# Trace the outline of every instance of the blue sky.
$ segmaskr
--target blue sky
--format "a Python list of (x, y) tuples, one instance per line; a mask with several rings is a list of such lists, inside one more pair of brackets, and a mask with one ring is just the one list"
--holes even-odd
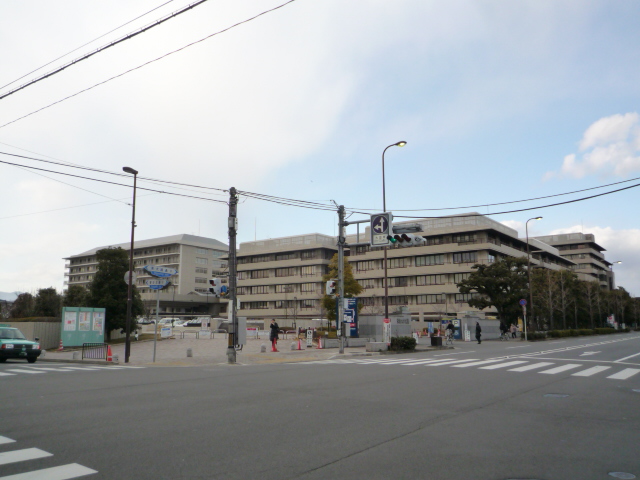
[[(30, 155), (26, 150), (80, 165), (118, 172), (127, 164), (144, 176), (218, 188), (230, 187), (277, 196), (381, 210), (381, 153), (387, 145), (406, 139), (407, 146), (386, 151), (387, 207), (391, 211), (481, 205), (549, 195), (640, 177), (640, 55), (639, 4), (635, 2), (520, 1), (296, 1), (283, 8), (0, 129), (0, 151)], [(0, 163), (0, 229), (0, 291), (29, 290), (51, 286), (62, 288), (65, 257), (102, 245), (125, 242), (129, 239), (131, 189), (50, 174), (46, 177)], [(275, 6), (285, 1), (212, 0), (173, 20), (0, 101), (0, 125)], [(63, 2), (27, 0), (0, 5), (0, 87), (163, 3), (157, 1)], [(544, 220), (529, 223), (531, 236), (570, 231), (593, 233), (616, 264), (618, 283), (640, 296), (640, 227), (636, 211), (640, 193), (637, 188), (583, 202), (492, 217), (524, 232), (524, 221), (540, 214)], [(184, 233), (202, 234), (227, 242), (226, 205), (139, 192), (136, 239)], [(316, 232), (333, 235), (337, 219), (335, 213), (288, 207), (242, 198), (239, 207), (239, 241)], [(175, 0), (148, 15), (48, 66), (44, 72), (187, 5)], [(475, 210), (485, 214), (582, 197), (587, 193), (500, 207), (415, 212), (419, 215), (440, 215)], [(35, 72), (0, 92), (35, 77)]]

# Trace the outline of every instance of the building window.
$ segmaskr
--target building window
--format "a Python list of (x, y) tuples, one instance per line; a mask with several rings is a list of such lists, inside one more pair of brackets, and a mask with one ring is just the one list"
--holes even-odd
[(432, 275), (420, 276), (416, 277), (416, 286), (437, 285), (441, 285), (446, 283), (446, 275), (443, 274), (439, 275)]
[(453, 235), (453, 242), (456, 243), (474, 243), (476, 240), (476, 234), (456, 234), (458, 235)]
[(205, 265), (208, 264), (208, 258), (196, 257), (196, 259), (195, 263), (197, 264), (201, 264)]
[(250, 278), (253, 279), (269, 278), (269, 270), (254, 270), (250, 272)]
[(315, 292), (317, 288), (315, 283), (304, 283), (300, 285), (300, 291), (303, 292)]
[(199, 254), (207, 254), (208, 252), (209, 251), (205, 248), (196, 248), (196, 253)]
[(201, 284), (205, 284), (209, 281), (208, 280), (207, 278), (197, 277), (195, 279), (195, 283)]
[(473, 263), (477, 262), (477, 252), (463, 252), (461, 253), (454, 253), (453, 256), (453, 263)]
[(364, 306), (371, 306), (375, 305), (375, 298), (373, 297), (363, 297), (358, 300), (360, 304), (361, 304)]
[(392, 277), (388, 279), (389, 281), (389, 286), (392, 287), (407, 287), (408, 285), (408, 277)]
[(263, 286), (255, 286), (251, 287), (251, 294), (268, 294), (269, 292), (269, 287), (265, 285)]
[(480, 294), (476, 293), (459, 294), (455, 294), (455, 303), (466, 303), (473, 298), (478, 298)]
[(295, 286), (293, 285), (275, 285), (275, 293), (290, 293), (295, 291)]
[(471, 273), (458, 273), (454, 274), (454, 283), (459, 283), (468, 278), (469, 278), (470, 274)]
[(374, 260), (370, 260), (368, 261), (363, 261), (355, 263), (357, 272), (358, 271), (363, 271), (374, 270), (375, 268), (375, 262)]
[(445, 294), (430, 294), (428, 295), (420, 295), (416, 296), (416, 304), (445, 304)]
[(309, 250), (307, 251), (302, 251), (301, 254), (301, 258), (302, 260), (306, 260), (315, 259), (319, 257), (318, 253), (320, 252), (317, 250)]
[(267, 309), (268, 307), (268, 302), (264, 301), (257, 301), (253, 302), (242, 302), (241, 305), (241, 309)]
[(390, 296), (389, 298), (388, 296), (389, 305), (408, 305), (408, 297), (406, 296)]
[(289, 268), (282, 268), (276, 269), (276, 277), (281, 277), (294, 276), (296, 273), (296, 269), (295, 267), (291, 267)]
[(277, 262), (278, 261), (281, 261), (293, 259), (297, 258), (295, 253), (284, 253), (282, 254), (276, 254), (275, 258)]
[(207, 274), (208, 273), (208, 269), (206, 268), (200, 267), (196, 267), (195, 270), (196, 274), (197, 273)]
[(437, 254), (435, 255), (431, 255), (421, 256), (415, 257), (416, 267), (422, 266), (439, 265), (444, 265), (444, 254)]
[(249, 288), (251, 287), (237, 287), (238, 296), (239, 295), (247, 295), (249, 292)]
[(301, 268), (301, 276), (315, 276), (316, 274), (316, 270), (315, 266), (304, 266), (302, 267)]
[(363, 289), (367, 289), (376, 288), (376, 284), (375, 279), (362, 279), (364, 280), (359, 280), (357, 281)]
[(403, 268), (408, 267), (410, 263), (409, 258), (403, 257), (405, 258), (393, 258), (388, 260), (388, 268)]
[(495, 256), (491, 254), (488, 254), (488, 263), (494, 263), (495, 261)]
[(315, 308), (316, 306), (316, 302), (318, 301), (311, 299), (305, 299), (300, 302), (301, 304), (301, 308), (306, 309)]

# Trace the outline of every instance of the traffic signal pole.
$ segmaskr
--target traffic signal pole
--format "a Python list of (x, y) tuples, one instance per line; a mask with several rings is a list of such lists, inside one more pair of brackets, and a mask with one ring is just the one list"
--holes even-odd
[(236, 364), (236, 345), (238, 336), (237, 307), (236, 299), (237, 285), (237, 261), (236, 248), (237, 226), (237, 205), (238, 201), (236, 188), (231, 187), (230, 192), (228, 225), (229, 243), (229, 254), (228, 258), (229, 278), (229, 306), (230, 330), (228, 336), (228, 342), (227, 355), (229, 364)]
[(345, 233), (344, 229), (346, 225), (345, 220), (345, 207), (341, 204), (338, 208), (339, 223), (338, 238), (338, 295), (337, 299), (338, 305), (338, 323), (337, 321), (339, 340), (339, 353), (344, 355), (344, 334), (345, 332), (343, 319), (344, 315), (344, 249), (346, 241)]

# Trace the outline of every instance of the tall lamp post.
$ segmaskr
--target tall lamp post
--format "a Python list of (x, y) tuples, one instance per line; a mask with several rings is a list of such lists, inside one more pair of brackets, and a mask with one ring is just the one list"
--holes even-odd
[(132, 212), (131, 235), (129, 262), (128, 291), (125, 330), (126, 334), (125, 341), (125, 363), (129, 363), (130, 351), (130, 342), (131, 324), (132, 304), (133, 282), (133, 267), (134, 245), (135, 217), (136, 193), (138, 171), (129, 167), (123, 167), (123, 171), (134, 175)]
[[(534, 220), (540, 220), (544, 217), (534, 217), (527, 220), (525, 225), (526, 231), (527, 262), (528, 283), (529, 289), (529, 318), (534, 319), (533, 314), (534, 308), (532, 290), (533, 292), (531, 277), (530, 251), (528, 231), (528, 225), (529, 221)], [(525, 323), (527, 320), (525, 317)]]
[(613, 268), (614, 264), (620, 264), (623, 262), (621, 261), (613, 261), (611, 265), (612, 278), (611, 279), (611, 289), (612, 291), (615, 287), (615, 278), (613, 272)]
[[(382, 179), (383, 201), (383, 212), (386, 212), (386, 203), (385, 180), (385, 166), (384, 161), (385, 157), (385, 153), (387, 149), (393, 146), (403, 147), (408, 143), (405, 141), (400, 141), (386, 147), (383, 151), (382, 156)], [(385, 245), (384, 250), (384, 293), (385, 315), (385, 319), (389, 319), (388, 300), (388, 288), (387, 265), (387, 248)], [(392, 227), (393, 226), (389, 225), (390, 233), (392, 232)]]

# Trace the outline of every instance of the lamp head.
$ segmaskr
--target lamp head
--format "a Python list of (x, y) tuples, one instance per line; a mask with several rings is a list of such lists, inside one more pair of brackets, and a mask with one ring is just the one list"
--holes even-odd
[(139, 172), (130, 167), (123, 167), (123, 171), (127, 173), (132, 173), (130, 174), (137, 175), (138, 173)]
[(394, 146), (404, 147), (407, 143), (406, 141), (402, 141), (395, 143)]
[(623, 262), (619, 261), (616, 261), (612, 263), (616, 264), (620, 264)]
[(535, 217), (534, 220), (540, 220), (544, 217)]

